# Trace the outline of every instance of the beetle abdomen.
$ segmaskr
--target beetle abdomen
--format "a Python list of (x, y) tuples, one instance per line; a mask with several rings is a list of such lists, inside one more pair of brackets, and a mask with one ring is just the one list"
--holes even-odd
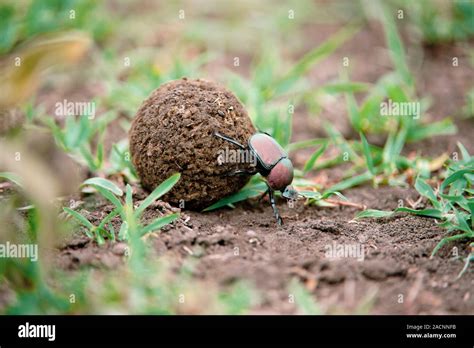
[(288, 158), (284, 158), (279, 162), (275, 165), (269, 174), (266, 178), (269, 185), (273, 190), (284, 190), (287, 186), (291, 184), (293, 180), (293, 167), (292, 163)]
[(259, 158), (263, 165), (266, 169), (270, 169), (274, 165), (283, 158), (288, 156), (284, 150), (278, 143), (276, 140), (264, 133), (256, 133), (250, 138), (249, 142), (249, 146), (253, 149), (255, 153)]

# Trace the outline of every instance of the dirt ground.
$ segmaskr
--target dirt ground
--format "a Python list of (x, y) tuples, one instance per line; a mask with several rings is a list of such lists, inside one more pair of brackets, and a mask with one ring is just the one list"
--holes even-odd
[[(366, 306), (372, 313), (389, 314), (439, 314), (446, 313), (465, 314), (474, 312), (474, 303), (472, 297), (472, 270), (459, 280), (454, 280), (463, 262), (450, 257), (450, 248), (443, 249), (433, 260), (428, 259), (431, 251), (444, 233), (432, 219), (409, 216), (402, 214), (376, 221), (371, 220), (353, 221), (356, 208), (322, 208), (305, 206), (302, 202), (291, 209), (283, 203), (278, 204), (286, 223), (277, 229), (269, 204), (252, 202), (240, 204), (235, 210), (224, 210), (203, 214), (188, 211), (179, 222), (148, 239), (159, 255), (174, 258), (179, 265), (185, 258), (198, 259), (195, 277), (215, 281), (224, 287), (242, 279), (252, 282), (263, 296), (261, 305), (252, 311), (259, 314), (294, 313), (296, 307), (288, 301), (288, 285), (292, 278), (300, 279), (317, 300), (322, 310), (331, 313), (363, 313)], [(58, 264), (65, 269), (72, 270), (88, 265), (107, 269), (117, 267), (122, 262), (123, 246), (113, 245), (101, 248), (78, 235), (59, 251)], [(376, 190), (365, 187), (349, 191), (346, 197), (353, 201), (363, 203), (377, 209), (394, 209), (400, 199), (417, 199), (417, 192), (410, 190), (384, 187)], [(365, 250), (365, 259), (362, 263), (355, 258), (329, 259), (325, 257), (326, 245), (362, 243)], [(459, 254), (466, 254), (465, 246), (458, 242)], [(148, 215), (153, 216), (157, 213), (150, 211)]]
[[(259, 202), (255, 200), (238, 204), (235, 209), (223, 209), (207, 213), (185, 211), (179, 221), (148, 238), (159, 255), (173, 258), (179, 264), (189, 257), (196, 260), (195, 278), (216, 282), (224, 287), (238, 280), (247, 280), (254, 284), (262, 296), (261, 304), (250, 312), (259, 314), (295, 313), (295, 306), (289, 301), (288, 284), (296, 277), (316, 299), (323, 313), (426, 314), (474, 314), (474, 272), (472, 268), (459, 280), (455, 280), (464, 262), (451, 256), (452, 246), (457, 246), (460, 255), (467, 255), (467, 243), (460, 242), (444, 248), (432, 259), (428, 257), (445, 232), (431, 219), (398, 214), (390, 218), (353, 220), (358, 210), (353, 207), (325, 208), (305, 205), (301, 200), (293, 209), (280, 200), (278, 205), (285, 223), (282, 227), (277, 227), (268, 201)], [(474, 129), (472, 121), (461, 120), (459, 113), (465, 93), (472, 85), (474, 74), (461, 47), (448, 46), (435, 50), (425, 48), (423, 61), (415, 69), (420, 94), (433, 96), (433, 104), (429, 112), (432, 120), (453, 116), (460, 131), (456, 136), (445, 136), (408, 146), (407, 151), (415, 151), (434, 156), (455, 151), (456, 142), (460, 141), (474, 153)], [(386, 51), (376, 48), (367, 62), (367, 51), (384, 45), (383, 33), (365, 29), (341, 48), (332, 56), (314, 69), (311, 78), (321, 84), (337, 76), (342, 57), (349, 55), (354, 63), (352, 80), (373, 82), (390, 68), (390, 61)], [(73, 272), (81, 266), (90, 265), (106, 269), (118, 267), (123, 261), (123, 247), (121, 243), (100, 248), (82, 235), (77, 234), (57, 250), (57, 263), (60, 268)], [(375, 209), (395, 209), (401, 200), (407, 205), (407, 198), (416, 201), (420, 196), (412, 189), (365, 186), (343, 192), (350, 201)], [(299, 109), (294, 118), (294, 141), (323, 135), (319, 119)], [(325, 256), (326, 245), (362, 243), (365, 250), (365, 259), (362, 263), (355, 258), (329, 259)], [(331, 107), (325, 108), (321, 117), (328, 119), (346, 135), (350, 135), (344, 101), (342, 97)], [(313, 38), (311, 45), (316, 44), (336, 28), (321, 29), (307, 27)], [(97, 219), (111, 206), (104, 205), (90, 213), (91, 220)], [(454, 68), (448, 63), (454, 52), (461, 57), (459, 67)], [(147, 218), (153, 218), (161, 208), (158, 204), (147, 212)], [(295, 152), (292, 157), (298, 165), (305, 157)], [(135, 186), (136, 197), (144, 197), (145, 193), (139, 186)]]

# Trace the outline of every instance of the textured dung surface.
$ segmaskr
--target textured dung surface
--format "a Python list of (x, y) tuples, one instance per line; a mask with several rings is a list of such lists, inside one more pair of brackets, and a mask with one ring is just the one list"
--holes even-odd
[(218, 84), (203, 80), (193, 80), (184, 78), (163, 85), (153, 92), (149, 98), (141, 105), (133, 122), (129, 135), (132, 160), (141, 179), (142, 185), (150, 191), (175, 172), (180, 172), (182, 176), (180, 182), (163, 199), (175, 204), (184, 201), (185, 208), (194, 209), (202, 209), (222, 198), (237, 191), (247, 183), (249, 177), (224, 175), (230, 171), (243, 168), (241, 164), (225, 164), (219, 165), (217, 161), (218, 151), (228, 147), (235, 150), (235, 147), (214, 136), (216, 131), (234, 138), (243, 144), (247, 144), (248, 139), (255, 131), (250, 119), (242, 105), (232, 93)]

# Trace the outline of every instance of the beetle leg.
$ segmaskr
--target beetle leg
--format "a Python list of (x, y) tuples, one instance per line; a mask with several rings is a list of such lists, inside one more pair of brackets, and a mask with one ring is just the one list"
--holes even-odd
[(277, 223), (280, 227), (283, 223), (282, 219), (280, 216), (278, 210), (276, 206), (275, 201), (273, 190), (269, 187), (268, 189), (268, 193), (270, 198), (270, 200), (274, 215), (277, 221)]
[(214, 132), (214, 136), (218, 137), (235, 145), (245, 150), (247, 148), (241, 144), (236, 140), (227, 136), (221, 134), (217, 132)]
[(259, 198), (258, 200), (259, 204), (266, 196), (269, 192), (268, 188)]

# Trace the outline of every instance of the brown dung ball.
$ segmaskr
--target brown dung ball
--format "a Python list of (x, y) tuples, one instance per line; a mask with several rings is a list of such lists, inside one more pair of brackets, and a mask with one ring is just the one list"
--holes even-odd
[(164, 84), (154, 91), (148, 99), (143, 102), (136, 115), (129, 132), (130, 148), (133, 163), (144, 187), (150, 191), (174, 173), (181, 172), (181, 180), (163, 199), (173, 204), (182, 205), (187, 209), (200, 210), (241, 189), (249, 180), (249, 176), (235, 175), (227, 175), (236, 170), (248, 168), (248, 164), (236, 163), (219, 163), (218, 157), (225, 149), (238, 150), (236, 146), (214, 136), (215, 131), (230, 137), (245, 145), (255, 130), (245, 109), (232, 92), (213, 82), (199, 79), (195, 80), (185, 78)]

